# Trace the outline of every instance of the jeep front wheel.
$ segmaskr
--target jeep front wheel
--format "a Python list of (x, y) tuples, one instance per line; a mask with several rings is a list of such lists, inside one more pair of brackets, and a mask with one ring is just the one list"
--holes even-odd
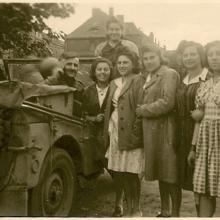
[(72, 208), (73, 202), (75, 198), (77, 189), (77, 178), (74, 164), (71, 158), (67, 152), (62, 149), (56, 148), (49, 152), (44, 161), (43, 166), (41, 170), (39, 182), (37, 186), (33, 188), (30, 197), (30, 205), (29, 203), (30, 216), (56, 216), (65, 217), (69, 215)]

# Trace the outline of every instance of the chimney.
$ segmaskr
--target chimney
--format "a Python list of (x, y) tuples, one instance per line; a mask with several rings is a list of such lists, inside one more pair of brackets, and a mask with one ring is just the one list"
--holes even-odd
[(92, 17), (95, 17), (99, 15), (100, 13), (100, 9), (98, 8), (92, 8)]
[(154, 35), (152, 31), (149, 35), (149, 38), (151, 42), (154, 42)]
[(124, 22), (124, 16), (122, 15), (117, 15), (117, 19), (122, 25)]
[(114, 9), (115, 8), (111, 7), (109, 9), (109, 16), (114, 16)]

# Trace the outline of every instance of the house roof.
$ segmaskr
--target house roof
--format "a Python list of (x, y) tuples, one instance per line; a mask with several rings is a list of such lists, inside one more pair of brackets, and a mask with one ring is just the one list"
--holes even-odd
[[(109, 20), (110, 16), (99, 9), (96, 9), (96, 13), (90, 18), (80, 26), (72, 32), (67, 36), (67, 39), (88, 38), (93, 38), (91, 37), (98, 38), (105, 38), (106, 34), (106, 22)], [(125, 22), (124, 24), (125, 32), (125, 36), (128, 35), (142, 35), (144, 34), (140, 32), (133, 22)]]
[(105, 37), (105, 27), (106, 23), (109, 18), (109, 16), (105, 13), (100, 10), (99, 9), (98, 13), (90, 18), (76, 29), (67, 36), (67, 38), (81, 38), (98, 37)]

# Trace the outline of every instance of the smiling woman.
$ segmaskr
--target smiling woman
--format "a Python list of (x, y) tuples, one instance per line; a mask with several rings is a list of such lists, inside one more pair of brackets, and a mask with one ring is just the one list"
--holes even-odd
[[(139, 52), (137, 47), (133, 42), (123, 39), (123, 25), (115, 18), (113, 17), (107, 22), (106, 27), (106, 35), (107, 39), (106, 41), (101, 43), (96, 47), (95, 51), (95, 55), (104, 57), (110, 60), (112, 60), (111, 61), (114, 67), (116, 65), (116, 61), (117, 51), (121, 47), (125, 47), (129, 49), (131, 51), (139, 55)], [(114, 78), (118, 77), (119, 75), (116, 74), (116, 69), (114, 72)]]
[(206, 47), (206, 58), (208, 62), (209, 67), (212, 72), (212, 77), (205, 82), (201, 83), (196, 95), (195, 102), (197, 108), (203, 110), (204, 116), (200, 124), (199, 132), (195, 149), (195, 156), (194, 158), (195, 162), (193, 180), (193, 189), (199, 196), (199, 202), (198, 204), (199, 208), (198, 217), (211, 217), (214, 215), (216, 207), (216, 198), (220, 196), (220, 184), (219, 186), (220, 178), (220, 157), (219, 153), (220, 139), (220, 116), (219, 118), (220, 112), (220, 41), (215, 41), (207, 44)]
[[(188, 155), (194, 153), (191, 150), (191, 146), (195, 122), (191, 116), (191, 112), (196, 108), (195, 103), (195, 98), (197, 90), (202, 81), (204, 81), (209, 77), (208, 70), (204, 68), (205, 62), (205, 54), (204, 49), (201, 44), (191, 41), (185, 41), (179, 45), (178, 49), (182, 63), (182, 65), (186, 71), (186, 75), (182, 81), (178, 89), (177, 94), (177, 100), (178, 132), (178, 136), (177, 140), (179, 140), (177, 149), (178, 163), (178, 171), (179, 183), (182, 189), (192, 191), (193, 189), (193, 175), (194, 167), (189, 165), (187, 162)], [(195, 204), (198, 213), (198, 197), (195, 193)]]
[[(136, 132), (134, 124), (136, 119), (135, 111), (136, 107), (136, 103), (132, 101), (133, 97), (132, 87), (136, 78), (138, 59), (137, 55), (133, 53), (126, 48), (122, 48), (118, 52), (116, 58), (117, 59), (116, 66), (119, 73), (120, 77), (114, 80), (110, 84), (109, 96), (107, 101), (104, 125), (104, 130), (105, 144), (107, 149), (106, 156), (108, 160), (108, 168), (113, 174), (116, 192), (116, 200), (117, 198), (117, 194), (123, 190), (125, 193), (127, 204), (127, 217), (141, 216), (142, 214), (140, 210), (140, 181), (137, 175), (142, 172), (143, 154), (143, 149), (138, 139), (142, 139), (141, 135)], [(123, 203), (120, 204), (121, 216), (123, 213)]]
[(106, 105), (106, 100), (108, 96), (109, 84), (112, 74), (112, 65), (110, 61), (104, 58), (97, 58), (93, 63), (91, 67), (91, 77), (95, 83), (85, 89), (82, 99), (83, 100), (82, 107), (89, 132), (89, 143), (93, 151), (93, 156), (98, 166), (104, 167), (104, 156), (105, 152), (103, 135), (104, 112)]

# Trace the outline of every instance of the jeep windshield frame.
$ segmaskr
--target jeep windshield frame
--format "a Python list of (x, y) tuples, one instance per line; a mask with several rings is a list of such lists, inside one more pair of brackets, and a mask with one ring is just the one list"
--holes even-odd
[[(12, 81), (12, 79), (9, 69), (9, 65), (12, 64), (38, 64), (43, 60), (41, 59), (27, 59), (18, 58), (14, 59), (3, 59), (3, 62), (5, 70), (6, 76), (6, 80), (11, 81)], [(79, 57), (80, 63), (81, 64), (90, 64), (98, 57)]]
[[(49, 117), (55, 118), (66, 121), (79, 124), (82, 125), (83, 121), (83, 119), (73, 115), (71, 116), (64, 114), (61, 113), (44, 106), (37, 105), (28, 101), (24, 101), (21, 108), (28, 109), (39, 112), (48, 116)], [(5, 70), (6, 77), (6, 81), (10, 81), (9, 82), (13, 81), (9, 69), (9, 65), (12, 64), (38, 64), (43, 60), (41, 59), (3, 59), (4, 66)], [(80, 62), (80, 64), (91, 64), (97, 57), (83, 57), (79, 58)]]

